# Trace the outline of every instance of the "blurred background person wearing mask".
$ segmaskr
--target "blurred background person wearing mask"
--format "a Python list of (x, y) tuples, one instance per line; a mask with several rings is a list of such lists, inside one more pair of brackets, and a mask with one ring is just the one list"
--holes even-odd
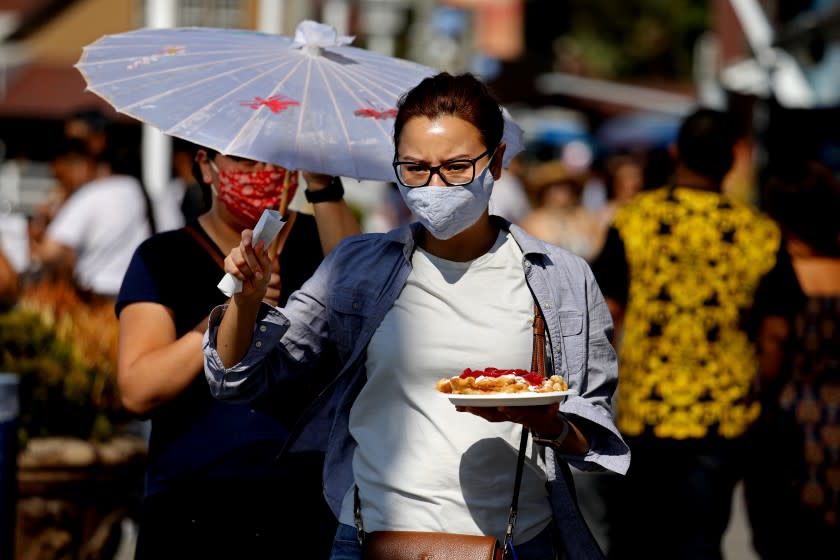
[(222, 155), (207, 148), (196, 152), (196, 178), (212, 188), (210, 209), (182, 228), (155, 235), (139, 246), (127, 271), (117, 303), (120, 326), (118, 380), (124, 406), (134, 414), (151, 419), (151, 435), (136, 558), (242, 558), (257, 559), (281, 557), (288, 537), (284, 528), (294, 528), (295, 549), (307, 549), (306, 559), (327, 558), (336, 524), (321, 491), (322, 452), (314, 451), (278, 456), (299, 416), (319, 391), (321, 379), (317, 375), (285, 388), (283, 394), (269, 394), (260, 405), (229, 404), (213, 399), (204, 375), (202, 343), (211, 309), (229, 300), (216, 286), (224, 274), (223, 259), (230, 250), (239, 246), (242, 229), (253, 228), (265, 208), (285, 212), (286, 223), (272, 247), (275, 260), (265, 301), (279, 306), (310, 277), (326, 255), (346, 236), (359, 233), (359, 227), (344, 199), (340, 180), (307, 173), (307, 197), (315, 216), (286, 209), (298, 186), (298, 175), (278, 166)]

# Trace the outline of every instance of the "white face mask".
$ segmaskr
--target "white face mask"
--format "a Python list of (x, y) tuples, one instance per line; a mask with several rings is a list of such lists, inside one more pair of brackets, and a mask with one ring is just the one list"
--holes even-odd
[(405, 203), (422, 225), (437, 239), (447, 240), (475, 224), (488, 207), (494, 180), (489, 165), (469, 183), (461, 186), (430, 186), (409, 188), (399, 184), (400, 192)]

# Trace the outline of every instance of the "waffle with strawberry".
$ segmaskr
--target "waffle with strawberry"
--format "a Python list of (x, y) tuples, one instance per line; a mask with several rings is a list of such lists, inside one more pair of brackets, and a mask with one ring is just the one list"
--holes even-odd
[(443, 393), (456, 394), (489, 394), (530, 392), (535, 393), (542, 393), (564, 391), (568, 389), (566, 381), (561, 377), (556, 375), (546, 378), (537, 373), (519, 369), (508, 369), (486, 368), (482, 370), (474, 370), (467, 368), (458, 376), (450, 377), (439, 380), (436, 386), (437, 390)]

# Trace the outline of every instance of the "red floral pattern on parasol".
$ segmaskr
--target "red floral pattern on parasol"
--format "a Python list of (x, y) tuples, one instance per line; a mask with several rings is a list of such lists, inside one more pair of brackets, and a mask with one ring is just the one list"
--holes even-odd
[(373, 118), (378, 120), (391, 118), (395, 118), (397, 114), (397, 110), (394, 108), (382, 111), (372, 108), (363, 108), (361, 109), (355, 110), (353, 114), (360, 117)]
[(270, 109), (274, 113), (279, 113), (285, 110), (289, 107), (299, 105), (299, 102), (291, 99), (280, 96), (272, 96), (268, 98), (257, 97), (256, 97), (251, 101), (241, 101), (240, 104), (251, 108), (251, 109), (256, 110), (264, 106)]

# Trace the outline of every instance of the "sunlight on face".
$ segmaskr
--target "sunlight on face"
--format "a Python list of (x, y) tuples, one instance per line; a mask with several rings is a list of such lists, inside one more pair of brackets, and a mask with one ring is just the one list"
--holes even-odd
[[(400, 134), (397, 156), (400, 161), (411, 161), (436, 166), (449, 161), (475, 158), (486, 150), (479, 131), (474, 125), (462, 119), (452, 116), (442, 116), (432, 119), (425, 117), (414, 117), (406, 122)], [(486, 158), (482, 158), (475, 166), (478, 174), (488, 163)], [(433, 175), (430, 184), (440, 186), (444, 184), (438, 175)]]

